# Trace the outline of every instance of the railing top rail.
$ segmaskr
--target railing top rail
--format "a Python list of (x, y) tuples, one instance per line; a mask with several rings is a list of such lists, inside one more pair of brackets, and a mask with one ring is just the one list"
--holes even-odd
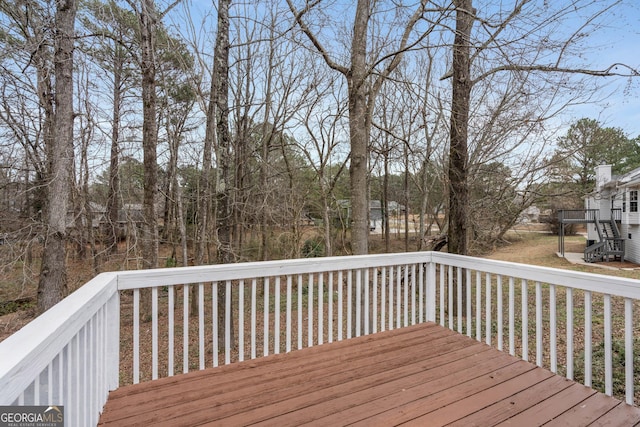
[(0, 343), (0, 404), (11, 404), (33, 380), (33, 376), (23, 375), (23, 371), (40, 372), (50, 363), (52, 355), (58, 354), (70, 340), (88, 321), (117, 291), (117, 272), (100, 274), (64, 299), (63, 303), (59, 303), (35, 319)]
[(594, 221), (598, 217), (599, 213), (599, 209), (559, 209), (558, 212), (558, 216), (560, 220), (579, 220)]
[(324, 257), (287, 260), (253, 262), (187, 267), (181, 267), (118, 272), (118, 289), (122, 290), (158, 286), (192, 283), (209, 282), (290, 275), (317, 273), (363, 268), (380, 267), (402, 264), (418, 263), (431, 261), (431, 252), (402, 253), (350, 256)]
[[(604, 241), (600, 242), (597, 242), (585, 248), (584, 252), (591, 252), (596, 250), (599, 248), (605, 247), (606, 246), (606, 242)], [(613, 239), (615, 238), (610, 238)]]
[(118, 272), (118, 289), (123, 290), (176, 284), (210, 282), (289, 275), (307, 274), (363, 268), (379, 267), (402, 264), (435, 262), (519, 278), (626, 297), (640, 299), (640, 282), (634, 279), (623, 278), (554, 268), (499, 261), (438, 252), (413, 252), (389, 254), (316, 258), (216, 265), (193, 267), (184, 267)]
[(633, 279), (553, 268), (515, 263), (511, 262), (469, 257), (458, 255), (436, 252), (431, 252), (432, 261), (437, 263), (448, 264), (463, 268), (483, 271), (532, 281), (557, 285), (635, 299), (640, 299), (640, 281)]

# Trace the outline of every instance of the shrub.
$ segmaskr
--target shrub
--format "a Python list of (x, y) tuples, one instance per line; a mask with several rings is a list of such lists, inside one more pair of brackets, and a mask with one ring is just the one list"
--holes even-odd
[(324, 256), (325, 251), (324, 243), (320, 237), (315, 237), (306, 240), (303, 245), (301, 253), (303, 257), (307, 258), (320, 257)]

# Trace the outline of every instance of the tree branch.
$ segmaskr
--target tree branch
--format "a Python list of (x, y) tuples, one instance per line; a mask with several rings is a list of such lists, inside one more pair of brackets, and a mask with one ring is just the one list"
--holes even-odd
[[(501, 22), (496, 31), (491, 34), (489, 38), (480, 46), (476, 49), (474, 53), (471, 57), (471, 61), (474, 61), (477, 56), (493, 42), (497, 39), (498, 35), (505, 30), (510, 22), (517, 16), (521, 13), (522, 9), (525, 5), (532, 0), (523, 0), (515, 5), (513, 10), (505, 20)], [(483, 21), (483, 26), (488, 27), (492, 26), (487, 22)], [(474, 14), (474, 18), (478, 19)]]
[[(615, 63), (602, 70), (596, 70), (576, 68), (569, 68), (547, 65), (533, 65), (527, 66), (512, 64), (496, 67), (481, 74), (472, 81), (472, 85), (482, 80), (491, 75), (504, 71), (525, 71), (529, 72), (536, 71), (552, 73), (579, 74), (600, 77), (610, 77), (614, 76), (623, 77), (640, 77), (640, 72), (636, 69), (628, 65), (621, 63)], [(620, 68), (627, 71), (616, 71)]]
[(346, 76), (349, 72), (348, 68), (336, 63), (329, 55), (327, 51), (303, 20), (302, 17), (312, 8), (321, 2), (321, 0), (317, 0), (310, 2), (309, 1), (303, 10), (297, 11), (291, 0), (287, 0), (288, 7), (294, 15), (295, 22), (298, 24), (308, 38), (321, 55), (329, 67), (345, 75)]

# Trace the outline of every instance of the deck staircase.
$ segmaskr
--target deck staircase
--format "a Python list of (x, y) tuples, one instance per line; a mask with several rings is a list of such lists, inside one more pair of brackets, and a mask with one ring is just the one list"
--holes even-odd
[(599, 237), (599, 241), (592, 244), (585, 248), (584, 253), (584, 258), (586, 262), (595, 262), (615, 260), (624, 261), (624, 240), (621, 236), (616, 221), (612, 219), (604, 220), (596, 219), (594, 222), (597, 233)]

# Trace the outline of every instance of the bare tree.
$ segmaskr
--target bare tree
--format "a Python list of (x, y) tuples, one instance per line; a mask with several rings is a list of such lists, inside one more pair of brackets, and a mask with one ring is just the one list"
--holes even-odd
[(122, 100), (123, 96), (124, 80), (123, 76), (124, 72), (125, 50), (118, 43), (114, 44), (113, 69), (113, 98), (110, 153), (108, 196), (106, 205), (109, 230), (108, 229), (107, 246), (109, 253), (117, 253), (119, 232), (118, 227), (120, 204), (120, 179), (119, 175), (121, 132)]
[(157, 160), (158, 130), (157, 119), (158, 107), (156, 87), (157, 83), (157, 62), (156, 58), (157, 44), (156, 38), (161, 18), (173, 8), (179, 0), (171, 4), (162, 12), (157, 11), (154, 0), (140, 0), (139, 5), (130, 0), (129, 4), (134, 9), (137, 16), (140, 29), (140, 62), (142, 86), (143, 127), (142, 132), (144, 175), (143, 214), (142, 235), (142, 264), (144, 268), (154, 268), (158, 266), (158, 231), (156, 207), (156, 200), (158, 193), (158, 167)]
[[(6, 145), (10, 151), (4, 155), (7, 159), (21, 157), (25, 160), (20, 165), (13, 168), (23, 176), (25, 200), (24, 215), (39, 220), (46, 204), (45, 183), (48, 168), (45, 138), (50, 138), (54, 113), (53, 100), (52, 43), (45, 29), (46, 10), (38, 3), (29, 3), (29, 7), (17, 8), (7, 2), (0, 2), (0, 11), (13, 23), (7, 23), (6, 31), (13, 35), (2, 40), (3, 53), (3, 68), (1, 90), (0, 121), (3, 126), (3, 136), (14, 143)], [(14, 70), (6, 62), (12, 62), (25, 65), (20, 69)]]
[[(368, 220), (368, 199), (367, 195), (369, 144), (372, 111), (375, 104), (375, 98), (386, 78), (399, 64), (405, 52), (418, 44), (433, 27), (426, 29), (414, 40), (409, 40), (415, 28), (427, 11), (427, 2), (423, 0), (408, 17), (403, 17), (405, 23), (395, 22), (403, 28), (394, 49), (372, 52), (368, 51), (369, 25), (374, 17), (379, 11), (375, 10), (376, 2), (369, 0), (358, 0), (355, 10), (348, 65), (343, 65), (336, 61), (304, 18), (320, 1), (308, 2), (303, 9), (298, 10), (291, 0), (286, 1), (294, 16), (296, 24), (300, 27), (330, 68), (340, 73), (346, 78), (348, 91), (350, 154), (350, 179), (352, 220), (351, 227), (352, 249), (355, 254), (366, 254), (368, 250), (369, 225)], [(397, 16), (401, 16), (400, 10), (396, 10)]]
[(471, 62), (470, 55), (470, 39), (475, 13), (473, 9), (471, 0), (454, 0), (454, 6), (456, 10), (456, 25), (453, 52), (452, 101), (450, 136), (449, 167), (449, 220), (448, 243), (449, 252), (461, 254), (467, 254), (467, 220), (468, 198), (467, 175), (468, 150), (467, 146), (470, 98), (472, 85), (470, 71)]
[[(371, 140), (380, 142), (379, 146), (372, 142), (373, 150), (382, 157), (383, 165), (382, 203), (383, 215), (383, 228), (386, 250), (390, 251), (389, 208), (390, 202), (399, 202), (406, 208), (401, 212), (397, 212), (398, 217), (403, 216), (405, 250), (409, 251), (411, 231), (418, 231), (423, 237), (426, 205), (429, 196), (439, 181), (430, 163), (441, 161), (434, 156), (438, 144), (434, 141), (441, 125), (444, 113), (436, 100), (435, 107), (431, 105), (430, 92), (435, 90), (430, 81), (431, 71), (434, 67), (429, 56), (415, 55), (417, 62), (398, 67), (382, 89), (374, 118), (374, 127), (379, 135)], [(402, 171), (401, 184), (402, 189), (394, 195), (390, 194), (391, 170)], [(419, 224), (413, 224), (415, 229), (411, 230), (410, 210), (421, 212)], [(423, 200), (417, 210), (415, 204), (415, 190), (419, 191)], [(395, 231), (400, 234), (401, 229), (399, 225)], [(432, 214), (430, 221), (435, 221)], [(415, 63), (419, 64), (416, 71)], [(429, 53), (430, 49), (422, 51)], [(437, 95), (431, 96), (437, 100)]]
[(112, 254), (117, 253), (117, 241), (121, 232), (118, 225), (121, 208), (120, 173), (120, 164), (123, 141), (124, 122), (126, 121), (126, 96), (136, 81), (136, 74), (132, 64), (137, 59), (138, 51), (133, 47), (138, 45), (136, 38), (138, 19), (132, 11), (120, 7), (112, 0), (105, 2), (95, 0), (87, 3), (85, 11), (81, 18), (85, 31), (96, 36), (81, 40), (80, 48), (95, 62), (99, 70), (105, 70), (105, 73), (97, 72), (97, 78), (102, 80), (101, 88), (111, 88), (110, 107), (102, 109), (97, 105), (98, 113), (103, 115), (110, 125), (104, 132), (110, 140), (108, 191), (106, 198), (106, 217), (103, 232), (105, 236), (106, 252)]
[[(210, 95), (207, 113), (205, 140), (203, 156), (203, 188), (204, 196), (199, 209), (199, 230), (196, 257), (197, 264), (203, 262), (208, 249), (209, 229), (214, 221), (217, 232), (217, 245), (216, 258), (219, 263), (228, 263), (232, 261), (233, 253), (231, 245), (231, 229), (232, 225), (231, 198), (233, 187), (231, 164), (231, 148), (228, 119), (229, 115), (228, 97), (229, 65), (229, 16), (230, 0), (218, 0), (218, 23), (216, 39), (214, 50)], [(213, 220), (209, 221), (212, 204), (211, 157), (213, 148), (216, 150), (217, 168), (216, 175), (220, 179), (216, 184), (216, 195), (214, 209)], [(218, 290), (219, 297), (218, 314), (219, 325), (224, 325), (224, 311), (225, 289), (221, 286)], [(223, 340), (224, 334), (220, 334), (218, 339)]]
[(163, 91), (162, 99), (163, 109), (163, 121), (169, 152), (169, 156), (166, 173), (166, 181), (164, 191), (165, 203), (163, 239), (174, 247), (172, 257), (175, 261), (175, 250), (176, 240), (179, 239), (182, 249), (183, 265), (188, 265), (186, 230), (181, 203), (181, 191), (178, 173), (178, 163), (181, 144), (190, 123), (188, 123), (195, 100), (195, 95), (189, 84), (173, 77), (162, 69), (161, 76)]
[(435, 71), (433, 64), (433, 54), (431, 49), (424, 49), (424, 56), (418, 60), (418, 65), (420, 79), (415, 84), (408, 86), (407, 90), (413, 93), (413, 104), (420, 106), (416, 120), (423, 135), (414, 146), (412, 159), (415, 163), (415, 171), (412, 175), (415, 187), (420, 195), (419, 220), (419, 250), (423, 249), (426, 236), (431, 234), (432, 229), (435, 224), (438, 232), (442, 233), (444, 226), (440, 218), (440, 214), (444, 209), (444, 168), (445, 143), (447, 136), (445, 129), (446, 125), (445, 109), (440, 89), (436, 85), (433, 75)]
[[(7, 184), (9, 197), (14, 197), (11, 203), (13, 209), (5, 210), (2, 228), (4, 233), (9, 233), (13, 240), (12, 251), (17, 256), (5, 265), (9, 266), (16, 261), (23, 260), (24, 284), (29, 283), (29, 278), (38, 276), (34, 262), (34, 250), (43, 234), (47, 205), (47, 182), (50, 170), (49, 153), (54, 121), (53, 68), (53, 40), (48, 29), (53, 28), (53, 13), (41, 2), (30, 2), (18, 8), (13, 2), (0, 1), (0, 12), (5, 18), (3, 30), (7, 36), (1, 39), (3, 54), (0, 58), (2, 62), (0, 118), (5, 140), (8, 144), (3, 144), (3, 167), (13, 182)], [(17, 215), (8, 215), (11, 211)]]
[(47, 230), (43, 255), (40, 279), (38, 285), (38, 312), (44, 312), (63, 298), (66, 291), (67, 282), (66, 267), (67, 215), (71, 184), (71, 172), (74, 154), (73, 143), (73, 70), (74, 30), (77, 5), (75, 0), (58, 0), (56, 4), (54, 49), (55, 93), (54, 102), (55, 106), (54, 129), (49, 145), (50, 164), (46, 218)]
[(142, 79), (143, 127), (144, 188), (142, 238), (142, 264), (144, 268), (154, 268), (158, 266), (158, 233), (156, 209), (156, 198), (158, 187), (157, 147), (158, 143), (157, 112), (156, 75), (156, 44), (155, 35), (159, 16), (153, 0), (141, 0), (140, 8), (137, 12), (140, 25), (140, 39), (141, 55), (140, 60)]
[[(451, 252), (466, 254), (468, 249), (469, 229), (465, 212), (469, 210), (468, 181), (470, 164), (469, 153), (469, 125), (473, 91), (481, 84), (501, 75), (510, 76), (499, 84), (491, 80), (494, 88), (512, 84), (515, 80), (520, 86), (526, 81), (528, 88), (521, 86), (520, 97), (531, 101), (533, 87), (537, 96), (550, 91), (555, 102), (564, 98), (560, 105), (542, 105), (545, 101), (538, 101), (542, 111), (528, 117), (522, 122), (511, 119), (512, 122), (527, 123), (529, 129), (539, 126), (566, 106), (589, 99), (591, 95), (584, 92), (585, 81), (570, 80), (572, 76), (602, 77), (619, 76), (633, 77), (639, 75), (637, 71), (623, 64), (612, 64), (601, 69), (591, 69), (574, 65), (570, 60), (578, 56), (587, 35), (598, 29), (598, 20), (622, 3), (615, 0), (604, 4), (589, 0), (574, 0), (568, 3), (540, 5), (529, 0), (519, 0), (509, 9), (486, 9), (484, 17), (474, 9), (471, 0), (455, 0), (454, 5), (457, 17), (453, 53), (452, 70), (442, 78), (452, 77), (451, 134), (449, 169), (449, 187), (450, 191), (449, 248)], [(481, 28), (476, 32), (471, 32), (475, 21)], [(565, 31), (557, 32), (559, 26), (566, 26)], [(488, 124), (498, 116), (491, 115)], [(491, 125), (479, 128), (491, 129)], [(503, 94), (500, 99), (509, 99)]]
[[(217, 246), (216, 257), (219, 262), (230, 262), (232, 257), (231, 240), (231, 206), (230, 195), (233, 188), (230, 159), (231, 151), (228, 120), (229, 115), (228, 96), (229, 64), (229, 14), (230, 0), (220, 0), (218, 4), (217, 31), (213, 60), (213, 66), (206, 119), (206, 128), (204, 141), (202, 183), (200, 191), (197, 226), (198, 230), (196, 248), (196, 264), (202, 264), (209, 260), (209, 244), (214, 227), (217, 234)], [(216, 152), (217, 167), (214, 178), (212, 164), (212, 153)], [(216, 192), (215, 206), (213, 199), (214, 187)]]
[[(392, 202), (398, 202), (397, 197), (391, 198), (390, 189), (391, 169), (398, 161), (400, 149), (406, 141), (406, 135), (402, 135), (400, 131), (404, 106), (400, 105), (397, 88), (393, 83), (389, 82), (383, 86), (378, 102), (378, 107), (373, 118), (374, 134), (373, 141), (378, 141), (372, 143), (371, 151), (376, 154), (376, 160), (381, 158), (382, 188), (380, 194), (382, 217), (382, 229), (385, 246), (385, 252), (391, 252), (390, 206)], [(372, 172), (377, 163), (373, 161)], [(411, 108), (410, 111), (418, 111)]]
[[(72, 170), (73, 175), (72, 198), (75, 228), (73, 237), (75, 241), (77, 257), (85, 260), (90, 253), (94, 270), (98, 274), (99, 264), (93, 230), (93, 212), (89, 198), (89, 184), (91, 171), (89, 163), (89, 149), (94, 140), (94, 134), (97, 127), (95, 121), (95, 110), (90, 98), (90, 89), (91, 85), (87, 63), (76, 66), (78, 79), (76, 79), (80, 113), (76, 117), (79, 131), (77, 136), (79, 152), (78, 164)], [(87, 251), (87, 245), (92, 249), (89, 254)]]
[(229, 14), (230, 0), (218, 0), (218, 23), (212, 78), (212, 87), (207, 125), (215, 124), (215, 131), (217, 138), (218, 148), (217, 153), (218, 167), (220, 175), (220, 186), (217, 190), (216, 204), (218, 236), (218, 249), (217, 254), (218, 262), (227, 263), (233, 261), (233, 251), (231, 246), (232, 216), (232, 203), (231, 196), (233, 189), (233, 181), (231, 151), (231, 140), (229, 132), (229, 107), (228, 103), (229, 97), (228, 91), (229, 85), (229, 51), (230, 47), (229, 36)]
[(344, 83), (338, 78), (326, 77), (314, 67), (307, 67), (311, 72), (313, 83), (310, 88), (310, 102), (298, 109), (299, 120), (305, 136), (298, 142), (300, 149), (313, 169), (319, 193), (317, 209), (316, 213), (322, 219), (325, 255), (330, 256), (334, 255), (333, 224), (335, 217), (333, 210), (337, 198), (335, 191), (339, 181), (347, 166), (348, 154), (340, 151), (344, 145), (341, 138), (341, 134), (345, 126), (347, 102), (342, 97), (343, 91), (341, 87)]

